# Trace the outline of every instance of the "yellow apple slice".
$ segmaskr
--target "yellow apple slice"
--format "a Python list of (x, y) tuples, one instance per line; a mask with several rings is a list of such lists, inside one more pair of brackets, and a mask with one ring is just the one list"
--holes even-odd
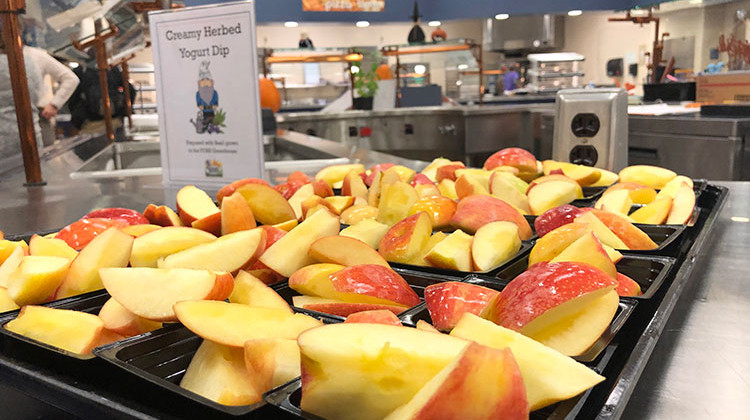
[(540, 262), (552, 260), (571, 244), (591, 230), (587, 225), (580, 223), (570, 223), (561, 226), (549, 232), (537, 240), (529, 255), (528, 265), (532, 266)]
[(289, 277), (300, 268), (316, 262), (307, 252), (311, 244), (318, 239), (323, 237), (337, 235), (340, 227), (339, 218), (326, 210), (316, 212), (277, 241), (262, 254), (259, 260), (268, 267), (285, 277)]
[(616, 249), (629, 249), (627, 245), (605, 225), (591, 212), (584, 212), (574, 219), (574, 223), (584, 224), (588, 226), (602, 243), (603, 244)]
[(470, 172), (457, 177), (454, 185), (456, 194), (459, 200), (472, 195), (489, 195), (489, 188), (488, 181), (485, 177), (473, 175)]
[(157, 262), (160, 258), (192, 247), (201, 244), (211, 242), (216, 240), (216, 236), (202, 230), (189, 227), (168, 226), (140, 236), (134, 240), (130, 257), (130, 265), (134, 267), (157, 267)]
[(442, 179), (438, 184), (438, 190), (442, 195), (454, 200), (458, 200), (458, 196), (456, 190), (454, 181), (449, 179)]
[(391, 227), (381, 240), (378, 249), (379, 253), (388, 261), (392, 262), (409, 263), (422, 260), (423, 254), (423, 250), (429, 239), (432, 231), (432, 223), (427, 213), (423, 212), (419, 212), (400, 221)]
[(392, 226), (406, 217), (412, 205), (418, 201), (419, 197), (414, 188), (410, 185), (402, 181), (398, 181), (390, 185), (383, 186), (382, 192), (379, 203), (377, 221), (387, 225)]
[(214, 299), (219, 300), (226, 299), (231, 293), (234, 281), (230, 273), (216, 273), (206, 270), (198, 270), (179, 268), (172, 269), (150, 268), (104, 268), (99, 271), (105, 287), (110, 295), (129, 311), (141, 317), (156, 321), (174, 321), (176, 317), (172, 307), (174, 303), (186, 300)]
[(219, 209), (214, 203), (212, 198), (202, 190), (192, 185), (187, 185), (179, 190), (176, 196), (177, 207), (179, 216), (182, 222), (186, 225), (191, 225), (194, 221), (199, 220), (216, 213), (219, 213)]
[(356, 197), (348, 196), (330, 196), (323, 199), (330, 204), (335, 210), (336, 214), (341, 214), (345, 210), (353, 205)]
[(314, 188), (312, 184), (305, 184), (295, 191), (293, 195), (289, 199), (289, 204), (293, 210), (295, 214), (296, 219), (301, 220), (304, 215), (302, 208), (302, 202), (315, 195)]
[[(63, 257), (72, 260), (78, 255), (77, 251), (71, 247), (63, 240), (54, 238), (47, 238), (37, 235), (33, 235), (29, 243), (29, 254), (33, 256), (44, 256)], [(133, 225), (136, 226), (152, 226), (150, 225)]]
[(381, 419), (397, 408), (405, 404), (431, 379), (446, 366), (452, 362), (469, 343), (464, 340), (446, 335), (398, 326), (362, 323), (344, 323), (323, 326), (302, 333), (298, 339), (301, 354), (302, 380), (302, 395), (301, 408), (305, 411), (328, 419), (355, 419), (370, 420)]
[(508, 180), (508, 173), (498, 172), (493, 172), (490, 181), (490, 187), (489, 191), (491, 195), (497, 197), (527, 214), (531, 213), (528, 197), (526, 195), (513, 185), (512, 181)]
[(471, 255), (473, 238), (472, 236), (460, 230), (457, 230), (435, 245), (427, 254), (425, 258), (430, 264), (436, 267), (462, 271), (473, 271), (472, 254)]
[(235, 193), (227, 197), (223, 198), (221, 205), (221, 221), (220, 230), (222, 235), (226, 235), (232, 233), (252, 229), (256, 227), (256, 222), (252, 210), (242, 194)]
[(124, 336), (133, 336), (141, 334), (161, 328), (162, 324), (158, 322), (152, 321), (138, 316), (128, 310), (113, 298), (109, 298), (102, 307), (98, 315), (103, 322), (106, 329)]
[(529, 409), (533, 411), (561, 400), (565, 400), (581, 393), (606, 379), (592, 370), (555, 350), (524, 335), (482, 319), (470, 313), (466, 313), (451, 332), (451, 336), (472, 340), (484, 345), (499, 349), (510, 348), (520, 369), (524, 382)]
[(676, 192), (669, 215), (666, 220), (666, 224), (684, 224), (688, 223), (693, 214), (695, 205), (696, 198), (693, 188), (684, 183), (683, 183)]
[(19, 246), (20, 247), (14, 247), (11, 253), (4, 261), (0, 266), (0, 287), (6, 287), (7, 289), (9, 279), (11, 275), (17, 268), (20, 264), (23, 258), (25, 253), (23, 248)]
[(574, 182), (554, 180), (531, 185), (527, 194), (531, 213), (535, 215), (539, 215), (552, 208), (572, 202), (579, 196), (580, 186)]
[(617, 264), (623, 257), (623, 256), (620, 252), (613, 248), (607, 245), (602, 243), (602, 246), (607, 254), (614, 264)]
[(340, 232), (340, 236), (345, 237), (349, 237), (357, 239), (365, 243), (374, 249), (378, 248), (380, 242), (389, 229), (389, 226), (370, 219), (364, 219), (344, 229)]
[(254, 276), (246, 272), (241, 270), (234, 279), (234, 287), (229, 298), (229, 302), (243, 304), (251, 306), (263, 307), (280, 309), (292, 313), (293, 311), (287, 302), (276, 292)]
[(421, 173), (427, 176), (432, 182), (437, 182), (436, 178), (437, 170), (440, 166), (442, 166), (453, 163), (450, 160), (442, 157), (435, 159), (422, 170)]
[(158, 225), (152, 224), (140, 224), (138, 225), (132, 225), (121, 228), (123, 232), (135, 237), (136, 238), (145, 234), (162, 228), (163, 227)]
[(338, 264), (346, 266), (350, 266), (362, 264), (375, 264), (390, 267), (386, 260), (373, 248), (364, 242), (354, 238), (343, 236), (327, 236), (319, 239), (312, 243), (308, 251), (308, 255), (320, 262)]
[(656, 198), (670, 197), (674, 199), (677, 192), (683, 182), (687, 184), (690, 188), (694, 188), (694, 184), (692, 179), (686, 176), (678, 175), (667, 183), (664, 186), (657, 194)]
[(340, 220), (342, 224), (354, 225), (363, 220), (373, 219), (373, 220), (377, 218), (378, 210), (377, 208), (366, 204), (355, 204), (355, 205), (343, 211), (340, 216)]
[(197, 245), (167, 256), (157, 261), (157, 267), (162, 268), (188, 268), (227, 272), (233, 272), (253, 264), (265, 249), (266, 239), (266, 231), (260, 228), (255, 228), (250, 230), (244, 230), (222, 236), (214, 241)]
[(433, 325), (423, 320), (418, 320), (415, 326), (415, 328), (419, 330), (441, 334), (442, 333), (433, 326)]
[(0, 287), (0, 313), (8, 311), (16, 310), (20, 307), (16, 304), (10, 296), (6, 288), (4, 287)]
[(267, 338), (277, 338), (296, 339), (300, 332), (323, 325), (320, 321), (303, 314), (292, 314), (287, 311), (273, 308), (253, 307), (241, 304), (216, 301), (207, 301), (187, 300), (179, 302), (174, 305), (174, 310), (179, 321), (193, 332), (205, 339), (229, 346), (242, 348), (248, 340)]
[(619, 173), (619, 178), (620, 182), (634, 182), (657, 189), (661, 189), (671, 180), (677, 176), (677, 174), (669, 169), (648, 165), (633, 165), (622, 169)]
[(542, 162), (543, 170), (544, 175), (549, 175), (552, 171), (561, 170), (564, 175), (574, 180), (582, 186), (588, 186), (597, 182), (601, 177), (602, 173), (596, 168), (564, 162), (547, 160)]
[(264, 392), (288, 382), (301, 375), (300, 366), (300, 351), (296, 339), (274, 338), (265, 338), (261, 339), (249, 340), (244, 345), (245, 366), (252, 376), (259, 385), (259, 389)]
[(406, 308), (405, 306), (388, 304), (379, 304), (356, 302), (347, 302), (343, 300), (337, 299), (324, 298), (316, 296), (303, 296), (293, 296), (293, 305), (297, 307), (316, 311), (339, 316), (346, 317), (354, 313), (373, 310), (388, 310), (397, 315), (403, 312)]
[(367, 199), (368, 193), (367, 187), (362, 179), (359, 174), (355, 171), (350, 171), (343, 179), (341, 195), (344, 196), (361, 197), (359, 198)]
[[(9, 257), (12, 255), (16, 248), (22, 248), (23, 255), (28, 255), (29, 253), (28, 246), (25, 241), (12, 241), (0, 238), (0, 265)], [(54, 234), (52, 234), (54, 238)]]
[(663, 197), (653, 201), (645, 206), (638, 209), (630, 215), (630, 217), (634, 223), (649, 224), (662, 224), (667, 218), (670, 212), (673, 200), (669, 197)]
[(181, 387), (220, 404), (231, 406), (248, 405), (262, 401), (261, 395), (263, 391), (256, 389), (256, 381), (245, 368), (243, 349), (221, 345), (208, 340), (204, 340), (194, 355), (180, 383)]
[(97, 345), (103, 331), (103, 322), (95, 315), (83, 312), (28, 305), (23, 307), (16, 318), (5, 325), (7, 330), (20, 334), (40, 342), (78, 354), (88, 354)]
[(278, 191), (266, 185), (251, 183), (243, 185), (236, 190), (243, 196), (249, 205), (257, 221), (266, 225), (275, 225), (292, 219), (296, 219), (296, 215), (289, 203)]
[(44, 303), (51, 297), (59, 286), (67, 272), (71, 261), (66, 257), (43, 256), (24, 256), (19, 265), (10, 276), (8, 280), (8, 291), (12, 299), (20, 306)]
[(285, 231), (288, 232), (295, 228), (299, 223), (297, 219), (290, 219), (288, 221), (273, 225), (273, 227), (276, 227)]
[(633, 203), (628, 190), (622, 189), (620, 190), (616, 190), (604, 195), (597, 200), (594, 207), (598, 209), (604, 209), (627, 215), (628, 214)]
[(487, 271), (497, 267), (514, 256), (519, 250), (521, 246), (521, 242), (518, 233), (518, 228), (516, 224), (508, 221), (498, 221), (489, 223), (479, 228), (475, 234), (472, 244), (471, 253), (474, 268), (478, 271)]
[(580, 262), (588, 264), (598, 268), (606, 273), (613, 278), (617, 279), (617, 272), (614, 264), (593, 232), (590, 232), (582, 236), (572, 243), (553, 259), (549, 263), (554, 263), (566, 261)]
[(343, 181), (347, 173), (353, 171), (357, 173), (365, 172), (365, 167), (361, 164), (341, 164), (337, 165), (331, 165), (320, 170), (315, 176), (315, 180), (318, 181), (322, 180), (332, 186), (336, 183)]
[(76, 258), (72, 261), (65, 277), (55, 295), (56, 300), (104, 288), (99, 272), (100, 268), (115, 267), (127, 267), (135, 238), (113, 227), (98, 235), (81, 250)]
[(619, 178), (618, 174), (601, 168), (597, 168), (601, 174), (601, 177), (595, 182), (588, 186), (595, 187), (607, 187), (617, 182)]

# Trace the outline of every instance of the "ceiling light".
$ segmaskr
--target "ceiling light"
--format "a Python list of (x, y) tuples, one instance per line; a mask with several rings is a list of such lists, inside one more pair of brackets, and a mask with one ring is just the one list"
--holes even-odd
[(436, 27), (441, 25), (441, 22), (439, 21), (429, 21), (428, 24), (428, 26), (432, 27)]
[(582, 10), (571, 10), (567, 12), (568, 16), (580, 16), (582, 14)]
[(369, 27), (370, 25), (369, 21), (358, 21), (355, 23), (356, 27), (364, 28), (365, 27)]
[(286, 21), (285, 23), (284, 21), (284, 26), (288, 28), (292, 28), (297, 27), (299, 26), (298, 22), (294, 21)]
[(414, 66), (414, 69), (415, 73), (420, 74), (420, 75), (425, 74), (426, 70), (426, 68), (425, 66), (421, 64), (418, 64)]
[(497, 20), (504, 20), (509, 18), (509, 14), (503, 13), (499, 14), (496, 14), (494, 18)]
[(358, 66), (354, 65), (352, 65), (351, 68), (351, 73), (354, 74), (355, 74), (359, 73), (360, 69)]

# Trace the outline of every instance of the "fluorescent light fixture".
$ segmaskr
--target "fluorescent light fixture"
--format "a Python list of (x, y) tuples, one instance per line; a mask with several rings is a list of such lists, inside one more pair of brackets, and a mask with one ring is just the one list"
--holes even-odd
[(505, 13), (499, 13), (501, 14), (497, 14), (493, 17), (497, 20), (505, 20), (509, 18), (509, 14)]
[(460, 70), (463, 70), (468, 69), (469, 66), (466, 64), (461, 64), (456, 67)]
[(286, 21), (285, 23), (284, 21), (284, 26), (288, 28), (292, 28), (297, 27), (299, 26), (298, 22), (294, 21)]
[(369, 27), (370, 25), (369, 21), (358, 21), (355, 23), (356, 27), (364, 28), (365, 27)]
[(359, 73), (360, 69), (358, 66), (354, 65), (352, 65), (351, 68), (351, 73), (354, 74), (355, 74)]
[(733, 216), (730, 218), (733, 222), (737, 222), (746, 223), (750, 222), (750, 218), (746, 217), (738, 216)]
[(426, 70), (426, 68), (425, 66), (421, 64), (417, 64), (414, 68), (415, 73), (420, 74), (420, 75), (425, 74)]
[(567, 12), (568, 16), (578, 16), (582, 15), (582, 10), (571, 10)]
[(432, 27), (436, 27), (441, 25), (441, 21), (437, 21), (437, 20), (435, 21), (430, 21), (428, 22), (428, 26)]

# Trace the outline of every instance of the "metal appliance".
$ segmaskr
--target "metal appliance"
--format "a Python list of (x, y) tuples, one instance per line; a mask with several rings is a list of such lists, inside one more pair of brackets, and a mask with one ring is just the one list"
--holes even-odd
[(487, 19), (483, 30), (483, 49), (491, 51), (515, 52), (526, 51), (543, 51), (562, 47), (564, 39), (564, 16), (545, 14), (543, 15), (513, 16), (505, 20)]
[(624, 89), (602, 88), (598, 89), (568, 89), (557, 91), (552, 157), (556, 160), (592, 166), (617, 172), (628, 165), (628, 129), (627, 94)]

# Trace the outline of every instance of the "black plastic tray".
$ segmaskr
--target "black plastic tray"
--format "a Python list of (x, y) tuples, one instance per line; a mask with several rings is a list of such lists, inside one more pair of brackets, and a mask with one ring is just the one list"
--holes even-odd
[[(51, 308), (73, 310), (90, 313), (96, 315), (104, 304), (111, 296), (103, 290), (99, 290), (84, 294), (63, 299), (40, 305)], [(89, 360), (95, 357), (93, 354), (83, 355), (69, 351), (43, 343), (23, 335), (10, 331), (5, 328), (6, 324), (18, 316), (20, 309), (0, 314), (0, 333), (17, 340), (66, 356), (81, 360)]]
[(400, 263), (388, 262), (394, 268), (431, 273), (441, 275), (450, 276), (457, 279), (472, 275), (483, 275), (491, 277), (518, 259), (527, 255), (533, 246), (534, 243), (533, 238), (530, 240), (522, 241), (519, 251), (507, 261), (499, 266), (493, 269), (485, 271), (467, 272), (434, 267), (422, 266)]
[[(93, 353), (97, 356), (134, 375), (176, 394), (224, 413), (237, 416), (248, 414), (266, 405), (263, 401), (252, 405), (232, 406), (220, 404), (180, 387), (179, 384), (189, 364), (203, 339), (185, 327), (180, 324), (173, 324), (155, 331), (107, 345), (96, 348)], [(326, 323), (337, 323), (341, 320), (318, 316), (317, 318)]]

